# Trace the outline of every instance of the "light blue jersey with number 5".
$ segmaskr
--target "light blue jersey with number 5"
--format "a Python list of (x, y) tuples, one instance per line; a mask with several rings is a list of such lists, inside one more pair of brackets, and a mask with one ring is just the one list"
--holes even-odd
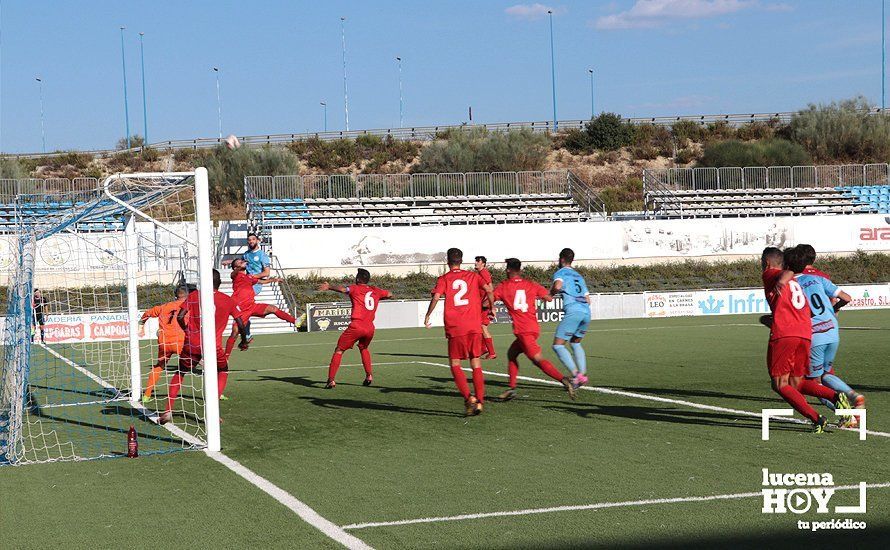
[(584, 311), (589, 313), (588, 292), (585, 280), (577, 271), (570, 267), (562, 267), (553, 275), (553, 281), (559, 280), (562, 281), (561, 292), (563, 296), (563, 306), (566, 313), (578, 311)]

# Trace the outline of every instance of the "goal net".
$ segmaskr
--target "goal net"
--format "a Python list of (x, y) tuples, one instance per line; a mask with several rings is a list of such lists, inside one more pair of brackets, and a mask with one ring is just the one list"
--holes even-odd
[[(117, 174), (87, 189), (47, 185), (24, 187), (0, 215), (14, 216), (14, 230), (6, 235), (1, 259), (8, 266), (0, 386), (0, 465), (89, 459), (127, 455), (130, 428), (136, 431), (140, 455), (192, 448), (220, 449), (215, 353), (200, 366), (182, 376), (181, 388), (174, 400), (170, 398), (170, 383), (179, 366), (178, 354), (186, 337), (177, 320), (179, 303), (188, 291), (197, 289), (202, 311), (213, 311), (212, 282), (213, 252), (209, 214), (207, 171), (201, 167), (192, 173)], [(216, 349), (213, 323), (203, 323), (200, 337), (203, 349)], [(173, 421), (161, 425), (158, 417), (169, 410)]]

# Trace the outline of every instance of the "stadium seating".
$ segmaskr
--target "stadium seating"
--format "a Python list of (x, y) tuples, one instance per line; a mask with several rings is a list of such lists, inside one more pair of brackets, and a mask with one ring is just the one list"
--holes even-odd
[[(869, 195), (867, 200), (853, 193), (852, 188), (830, 187), (825, 188), (744, 189), (706, 190), (647, 190), (645, 199), (648, 212), (655, 217), (736, 217), (868, 213), (878, 212), (881, 204), (886, 209), (890, 196), (884, 195), (884, 201), (880, 202), (881, 195)], [(872, 196), (877, 200), (871, 201)]]
[(586, 221), (593, 216), (580, 207), (571, 196), (563, 194), (512, 194), (508, 195), (425, 196), (413, 197), (270, 199), (254, 199), (248, 206), (250, 218), (264, 228), (371, 226), (449, 224), (508, 223)]
[(855, 203), (868, 207), (872, 211), (884, 214), (890, 214), (890, 185), (873, 185), (869, 186), (861, 186), (839, 187), (836, 189), (848, 197), (852, 198)]
[[(56, 201), (43, 199), (34, 201), (13, 203), (7, 202), (0, 205), (0, 233), (6, 234), (15, 232), (17, 220), (24, 225), (34, 225), (51, 216), (58, 216), (71, 209), (85, 204), (81, 202), (63, 201)], [(108, 212), (94, 216), (90, 216), (87, 221), (76, 224), (76, 230), (86, 232), (122, 231), (124, 227), (124, 221), (123, 212)]]

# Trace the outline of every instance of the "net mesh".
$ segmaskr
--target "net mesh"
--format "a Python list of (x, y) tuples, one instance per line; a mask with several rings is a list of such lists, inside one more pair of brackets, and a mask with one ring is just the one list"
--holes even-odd
[[(0, 463), (22, 464), (126, 455), (130, 426), (137, 430), (140, 455), (203, 446), (206, 439), (201, 370), (185, 375), (178, 398), (168, 403), (169, 382), (176, 369), (183, 336), (176, 322), (177, 290), (197, 283), (198, 253), (193, 174), (119, 175), (90, 190), (53, 189), (47, 183), (38, 194), (18, 194), (12, 207), (15, 231), (3, 236), (0, 262), (8, 267), (6, 307), (0, 387)], [(174, 420), (164, 427), (157, 423), (158, 414), (170, 409)], [(144, 321), (131, 351), (130, 334)]]

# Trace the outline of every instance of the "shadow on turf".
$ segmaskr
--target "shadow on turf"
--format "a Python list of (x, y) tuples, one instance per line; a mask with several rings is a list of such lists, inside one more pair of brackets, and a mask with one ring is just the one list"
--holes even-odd
[[(573, 413), (583, 418), (592, 418), (600, 416), (610, 416), (638, 420), (684, 424), (697, 425), (720, 426), (761, 430), (761, 422), (760, 418), (749, 418), (731, 414), (699, 411), (671, 410), (654, 407), (624, 406), (605, 406), (593, 404), (574, 404), (570, 405), (551, 405), (544, 408), (560, 412)], [(770, 426), (770, 430), (802, 431), (805, 427), (783, 424)]]
[(303, 396), (299, 399), (307, 400), (314, 405), (324, 408), (337, 409), (362, 409), (374, 411), (383, 411), (429, 416), (463, 417), (463, 414), (408, 407), (384, 403), (380, 403), (362, 400), (333, 398), (324, 398)]
[[(70, 425), (96, 429), (107, 432), (117, 432), (121, 434), (127, 434), (130, 427), (113, 427), (106, 425), (101, 425), (79, 420), (55, 416), (48, 414), (44, 410), (39, 413), (40, 418)], [(135, 419), (142, 419), (141, 415), (137, 414), (130, 408), (113, 406), (109, 406), (100, 410), (101, 414), (117, 414)], [(143, 439), (148, 439), (172, 444), (181, 445), (182, 441), (177, 438), (171, 438), (152, 434), (139, 429), (139, 437)]]

